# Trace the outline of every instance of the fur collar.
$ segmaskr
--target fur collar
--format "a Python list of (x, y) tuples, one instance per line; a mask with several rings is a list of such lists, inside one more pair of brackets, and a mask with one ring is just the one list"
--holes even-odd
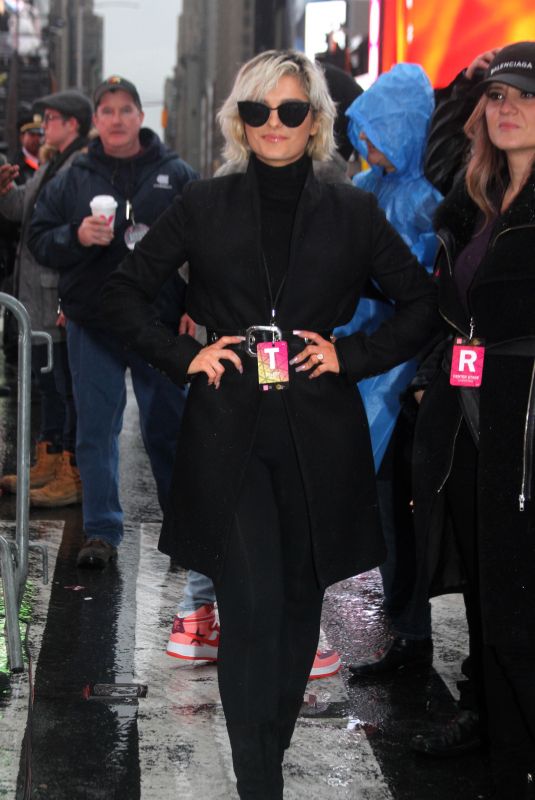
[[(434, 222), (435, 228), (439, 233), (447, 231), (451, 235), (456, 243), (457, 250), (462, 249), (472, 237), (478, 212), (478, 208), (468, 195), (465, 187), (464, 175), (456, 183), (451, 191), (437, 210)], [(526, 184), (510, 206), (498, 219), (496, 232), (513, 227), (528, 225), (535, 225), (535, 169)]]

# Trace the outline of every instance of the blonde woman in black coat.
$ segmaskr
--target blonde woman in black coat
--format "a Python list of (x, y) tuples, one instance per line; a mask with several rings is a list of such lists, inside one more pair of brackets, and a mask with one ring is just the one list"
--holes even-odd
[[(535, 364), (535, 42), (522, 42), (502, 48), (492, 59), (479, 86), (481, 97), (465, 126), (471, 153), (463, 180), (457, 181), (437, 213), (436, 224), (441, 245), (435, 272), (438, 281), (440, 310), (450, 333), (429, 377), (418, 415), (415, 450), (415, 515), (427, 568), (426, 578), (432, 595), (461, 586), (465, 592), (471, 640), (471, 666), (486, 689), (480, 707), (488, 713), (488, 729), (499, 800), (534, 798), (535, 792), (535, 509), (534, 504)], [(455, 385), (459, 374), (453, 344), (465, 350), (464, 362), (472, 360), (470, 342), (485, 348), (481, 386)], [(454, 570), (448, 540), (452, 532), (462, 571)], [(480, 350), (472, 369), (474, 375), (482, 354)], [(430, 373), (425, 363), (421, 373)]]
[[(335, 112), (322, 72), (301, 53), (269, 51), (244, 64), (220, 115), (228, 159), (248, 164), (246, 172), (190, 184), (169, 213), (165, 213), (105, 286), (104, 303), (108, 319), (117, 335), (177, 383), (192, 382), (179, 439), (172, 495), (163, 526), (159, 547), (185, 565), (214, 579), (222, 630), (218, 661), (219, 681), (240, 798), (274, 800), (283, 796), (282, 759), (290, 741), (316, 650), (324, 589), (330, 584), (379, 564), (384, 559), (367, 422), (354, 382), (411, 357), (426, 340), (436, 321), (435, 289), (395, 231), (388, 225), (373, 196), (346, 185), (317, 182), (311, 168), (311, 159), (327, 160), (335, 150), (332, 129)], [(167, 276), (187, 260), (191, 268), (187, 304), (189, 315), (209, 330), (205, 348), (189, 336), (170, 337), (158, 321), (151, 303)], [(333, 344), (329, 332), (352, 317), (362, 286), (370, 276), (396, 304), (397, 314), (371, 337), (359, 333)], [(277, 362), (272, 384), (265, 370), (288, 350), (288, 365)]]

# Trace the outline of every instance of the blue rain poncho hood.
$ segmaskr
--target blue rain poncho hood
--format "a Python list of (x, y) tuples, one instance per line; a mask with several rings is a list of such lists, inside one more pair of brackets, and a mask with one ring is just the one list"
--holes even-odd
[(348, 134), (355, 149), (366, 161), (368, 154), (366, 142), (359, 138), (362, 132), (396, 169), (389, 174), (381, 167), (373, 166), (355, 176), (353, 180), (358, 187), (375, 194), (388, 219), (404, 239), (416, 257), (429, 269), (432, 265), (436, 249), (436, 240), (432, 230), (432, 220), (436, 207), (443, 197), (423, 176), (423, 159), (430, 120), (434, 107), (434, 93), (430, 81), (422, 68), (418, 64), (401, 63), (381, 75), (374, 84), (354, 101), (346, 113), (349, 119)]
[[(361, 156), (367, 160), (367, 145), (358, 137), (362, 131), (376, 148), (383, 152), (399, 174), (415, 177), (423, 176), (423, 155), (431, 116), (434, 109), (434, 93), (430, 82), (422, 67), (416, 64), (400, 63), (381, 75), (367, 90), (354, 100), (346, 113), (349, 119), (348, 130), (352, 144)], [(372, 171), (383, 171), (373, 166)]]

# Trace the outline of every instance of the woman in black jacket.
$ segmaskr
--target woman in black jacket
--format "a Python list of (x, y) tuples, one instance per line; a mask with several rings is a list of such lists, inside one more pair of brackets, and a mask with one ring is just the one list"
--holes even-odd
[[(440, 311), (448, 326), (449, 337), (429, 381), (421, 403), (416, 430), (414, 483), (416, 524), (420, 532), (431, 595), (460, 586), (464, 587), (471, 639), (472, 668), (483, 673), (491, 748), (499, 798), (532, 798), (535, 763), (535, 531), (533, 458), (535, 413), (535, 42), (522, 42), (501, 49), (490, 63), (479, 86), (482, 95), (464, 128), (470, 142), (470, 156), (463, 180), (457, 181), (435, 217), (441, 246), (435, 272), (438, 281)], [(450, 533), (460, 556), (461, 572), (451, 558)]]
[[(176, 382), (192, 381), (179, 439), (172, 494), (158, 546), (183, 564), (214, 579), (222, 630), (218, 661), (219, 680), (240, 798), (282, 798), (282, 757), (290, 742), (317, 645), (324, 589), (330, 584), (379, 564), (384, 559), (367, 422), (355, 382), (412, 356), (436, 325), (435, 288), (395, 231), (388, 225), (373, 196), (347, 185), (316, 181), (310, 159), (327, 159), (334, 152), (333, 125), (335, 110), (321, 70), (300, 53), (269, 51), (244, 64), (220, 115), (228, 159), (248, 164), (246, 172), (190, 184), (169, 213), (165, 213), (107, 283), (103, 297), (108, 320), (116, 334)], [(188, 336), (170, 337), (150, 305), (163, 281), (186, 259), (191, 267), (186, 308), (193, 318), (209, 330), (205, 348)], [(397, 314), (370, 337), (360, 333), (332, 343), (329, 332), (351, 318), (362, 288), (370, 276), (396, 304)]]

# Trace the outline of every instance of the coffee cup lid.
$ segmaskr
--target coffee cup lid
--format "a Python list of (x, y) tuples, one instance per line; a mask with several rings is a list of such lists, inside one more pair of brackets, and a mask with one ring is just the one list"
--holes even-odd
[(118, 204), (114, 197), (110, 195), (98, 195), (94, 196), (90, 202), (90, 206), (99, 205), (112, 206), (116, 208)]

